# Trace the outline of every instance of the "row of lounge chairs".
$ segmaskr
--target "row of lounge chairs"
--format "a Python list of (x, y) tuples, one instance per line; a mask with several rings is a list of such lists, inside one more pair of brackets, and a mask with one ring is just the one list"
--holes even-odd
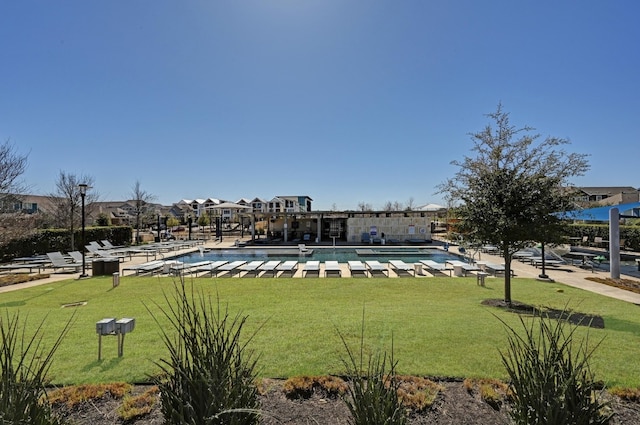
[[(161, 273), (177, 276), (191, 275), (201, 277), (268, 276), (275, 277), (279, 275), (293, 277), (299, 270), (302, 277), (312, 276), (339, 277), (343, 276), (344, 264), (330, 260), (322, 263), (316, 260), (310, 260), (306, 262), (299, 262), (295, 260), (282, 261), (274, 260), (264, 261), (260, 260), (246, 261), (241, 260), (229, 261), (222, 260), (214, 261), (201, 261), (193, 263), (184, 263), (176, 261), (153, 260), (142, 264), (122, 267), (122, 272), (131, 271), (137, 275)], [(417, 267), (412, 263), (406, 263), (400, 260), (390, 260), (387, 265), (375, 260), (359, 261), (347, 261), (346, 267), (351, 276), (380, 276), (389, 277), (391, 271), (400, 276), (416, 276)], [(430, 260), (421, 260), (419, 264), (433, 274), (439, 273), (451, 276), (455, 267), (460, 267), (464, 276), (471, 272), (478, 272), (482, 269), (464, 262), (451, 261), (446, 264), (440, 263)], [(504, 266), (493, 264), (486, 264), (484, 270), (490, 274), (496, 275), (504, 271)]]

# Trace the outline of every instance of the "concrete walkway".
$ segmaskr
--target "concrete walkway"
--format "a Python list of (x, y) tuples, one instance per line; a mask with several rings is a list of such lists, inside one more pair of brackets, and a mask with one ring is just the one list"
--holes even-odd
[[(634, 293), (606, 285), (597, 283), (586, 279), (588, 277), (598, 277), (605, 278), (609, 277), (609, 272), (596, 269), (594, 271), (582, 269), (578, 267), (565, 265), (560, 267), (546, 267), (546, 273), (553, 281), (632, 303), (640, 305), (640, 294)], [(58, 281), (72, 279), (79, 279), (80, 273), (51, 273), (50, 277), (20, 284), (0, 287), (0, 293), (18, 290)], [(516, 277), (537, 278), (541, 273), (541, 269), (528, 264), (515, 260), (511, 264)], [(235, 238), (227, 238), (223, 242), (215, 241), (209, 241), (203, 246), (208, 249), (215, 249), (230, 248), (234, 246)], [(168, 259), (192, 252), (198, 252), (198, 248), (190, 248), (163, 254), (163, 259)], [(482, 261), (500, 264), (504, 262), (502, 257), (483, 253), (480, 257)], [(124, 264), (129, 265), (147, 262), (146, 256), (134, 256), (131, 260), (127, 259)], [(347, 264), (341, 262), (342, 276), (350, 276)], [(622, 277), (626, 279), (634, 280), (640, 283), (640, 278), (624, 275)], [(418, 278), (431, 276), (426, 271)], [(91, 267), (89, 263), (86, 273), (91, 274)], [(502, 279), (502, 277), (489, 277), (486, 279)], [(391, 278), (396, 276), (391, 270)], [(301, 276), (300, 270), (295, 276)], [(314, 244), (309, 246), (313, 248)]]
[[(545, 272), (548, 277), (556, 282), (597, 293), (608, 297), (615, 298), (632, 303), (640, 305), (640, 294), (635, 293), (603, 284), (587, 280), (588, 277), (609, 278), (610, 276), (609, 271), (594, 269), (593, 271), (569, 265), (564, 265), (557, 267), (546, 267)], [(542, 272), (541, 268), (537, 268), (532, 265), (513, 260), (511, 265), (516, 277), (538, 278)], [(482, 260), (492, 263), (503, 264), (505, 260), (501, 257), (483, 253), (481, 256)], [(640, 279), (634, 276), (621, 275), (621, 278), (636, 281), (640, 284)]]

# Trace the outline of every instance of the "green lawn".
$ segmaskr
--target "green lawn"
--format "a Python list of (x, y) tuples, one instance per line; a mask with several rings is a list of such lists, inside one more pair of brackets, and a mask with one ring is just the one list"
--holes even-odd
[[(482, 299), (503, 297), (503, 279), (488, 279), (486, 288), (477, 286), (474, 278), (443, 278), (321, 278), (256, 278), (186, 279), (214, 298), (218, 296), (234, 316), (238, 312), (248, 316), (244, 336), (257, 332), (250, 347), (260, 354), (260, 375), (267, 377), (286, 377), (300, 375), (339, 374), (344, 372), (340, 359), (345, 355), (338, 331), (356, 348), (359, 344), (364, 310), (365, 346), (368, 351), (390, 351), (392, 340), (399, 373), (432, 376), (506, 378), (498, 350), (505, 345), (507, 335), (503, 326), (494, 314), (516, 327), (520, 325), (516, 315), (481, 305)], [(159, 333), (159, 328), (146, 307), (163, 318), (154, 302), (166, 307), (165, 294), (173, 295), (174, 279), (123, 277), (119, 287), (113, 288), (109, 277), (78, 281), (68, 280), (0, 295), (0, 307), (10, 313), (19, 311), (22, 319), (28, 318), (28, 328), (33, 328), (46, 317), (45, 343), (48, 347), (73, 312), (77, 313), (74, 325), (57, 353), (49, 376), (55, 384), (125, 381), (140, 382), (157, 371), (154, 362), (166, 355)], [(604, 316), (605, 329), (589, 329), (590, 341), (604, 339), (592, 362), (596, 377), (611, 386), (640, 387), (640, 317), (637, 306), (559, 284), (517, 278), (512, 281), (513, 300), (561, 309), (566, 305), (579, 312)], [(95, 323), (106, 317), (132, 317), (137, 320), (134, 332), (126, 336), (123, 357), (117, 357), (117, 339), (113, 336), (103, 337), (102, 360), (98, 361), (98, 340)], [(62, 308), (63, 304), (86, 302), (83, 306)], [(577, 335), (586, 335), (587, 328), (582, 326)]]

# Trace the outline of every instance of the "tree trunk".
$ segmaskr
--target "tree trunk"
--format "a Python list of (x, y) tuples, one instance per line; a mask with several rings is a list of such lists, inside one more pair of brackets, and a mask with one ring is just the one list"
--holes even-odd
[(505, 264), (505, 271), (504, 294), (504, 299), (505, 303), (509, 305), (512, 303), (511, 294), (511, 264), (512, 256), (508, 246), (506, 244), (503, 248)]

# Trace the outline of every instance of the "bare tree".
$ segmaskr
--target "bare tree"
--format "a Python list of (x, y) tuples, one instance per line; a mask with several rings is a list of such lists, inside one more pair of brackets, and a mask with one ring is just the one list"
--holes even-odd
[(18, 154), (13, 145), (8, 140), (0, 146), (0, 245), (4, 245), (14, 239), (26, 236), (34, 229), (35, 217), (33, 214), (25, 214), (20, 206), (22, 201), (22, 194), (26, 191), (26, 187), (19, 179), (26, 169), (28, 156)]
[[(85, 184), (89, 187), (94, 186), (94, 177), (87, 175), (78, 175), (66, 172), (61, 170), (56, 181), (56, 191), (48, 196), (53, 207), (52, 212), (53, 222), (55, 226), (65, 229), (69, 229), (70, 233), (71, 249), (72, 251), (76, 249), (75, 244), (74, 230), (79, 227), (82, 219), (81, 214), (81, 197), (80, 184)], [(86, 192), (85, 201), (85, 205), (89, 205), (93, 202), (97, 201), (98, 196), (94, 189)]]
[(134, 209), (136, 233), (136, 243), (139, 243), (140, 228), (142, 224), (142, 219), (152, 212), (153, 206), (149, 204), (156, 198), (146, 191), (142, 189), (139, 181), (136, 181), (132, 189), (131, 195), (134, 205)]
[(404, 208), (408, 211), (412, 211), (415, 207), (415, 201), (413, 197), (410, 197), (406, 203), (406, 208)]
[(358, 210), (361, 211), (372, 211), (372, 205), (364, 202), (359, 202), (358, 205)]

